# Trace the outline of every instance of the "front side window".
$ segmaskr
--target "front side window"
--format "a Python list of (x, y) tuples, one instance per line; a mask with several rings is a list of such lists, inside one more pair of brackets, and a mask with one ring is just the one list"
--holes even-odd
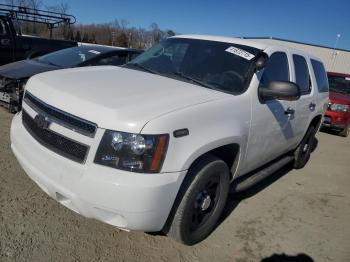
[(296, 84), (300, 87), (301, 93), (302, 94), (306, 94), (310, 93), (311, 89), (309, 72), (307, 64), (305, 58), (299, 55), (293, 55), (294, 67), (295, 68)]
[(311, 59), (311, 63), (315, 74), (318, 90), (320, 92), (328, 92), (329, 88), (328, 80), (327, 77), (325, 69), (322, 63), (316, 60)]
[(287, 55), (283, 52), (276, 52), (271, 55), (265, 68), (263, 74), (261, 78), (260, 85), (263, 87), (267, 87), (271, 81), (289, 81), (289, 68)]
[(137, 69), (137, 67), (142, 68), (146, 71), (183, 81), (224, 92), (235, 94), (244, 92), (253, 74), (252, 67), (255, 55), (261, 51), (252, 47), (223, 42), (212, 41), (181, 38), (170, 38), (156, 45), (140, 55), (127, 64), (127, 67)]

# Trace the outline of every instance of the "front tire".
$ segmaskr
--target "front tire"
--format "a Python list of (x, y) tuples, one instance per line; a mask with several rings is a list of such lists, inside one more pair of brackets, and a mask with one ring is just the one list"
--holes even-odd
[(295, 156), (294, 164), (294, 168), (296, 169), (300, 169), (304, 167), (308, 161), (310, 157), (310, 155), (313, 149), (315, 141), (315, 127), (311, 126), (310, 126), (303, 139), (297, 148), (294, 152), (294, 158)]
[(176, 240), (187, 245), (193, 245), (205, 239), (215, 228), (225, 206), (229, 190), (229, 184), (230, 180), (228, 167), (225, 162), (213, 156), (209, 155), (202, 158), (193, 165), (190, 169), (181, 188), (179, 193), (181, 197), (180, 201), (167, 234)]
[(348, 137), (349, 133), (350, 133), (349, 129), (349, 125), (347, 125), (343, 130), (338, 133), (340, 136), (344, 137)]

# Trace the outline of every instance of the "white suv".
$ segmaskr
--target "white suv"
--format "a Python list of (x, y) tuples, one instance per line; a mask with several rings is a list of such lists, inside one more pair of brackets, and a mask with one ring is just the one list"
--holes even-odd
[(11, 129), (12, 150), (25, 171), (45, 192), (65, 206), (87, 217), (94, 218), (123, 229), (139, 230), (151, 232), (162, 231), (185, 244), (192, 245), (202, 240), (214, 229), (226, 202), (230, 184), (237, 191), (247, 188), (288, 162), (293, 161), (296, 169), (306, 165), (313, 147), (314, 136), (319, 127), (328, 102), (328, 81), (322, 62), (317, 58), (296, 50), (242, 39), (191, 35), (172, 37), (156, 45), (123, 67), (105, 66), (63, 70), (41, 74), (31, 78), (26, 86), (22, 111), (14, 117)]

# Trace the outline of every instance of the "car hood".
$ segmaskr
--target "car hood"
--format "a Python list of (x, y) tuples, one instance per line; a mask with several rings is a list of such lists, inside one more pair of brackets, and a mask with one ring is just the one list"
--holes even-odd
[(54, 66), (47, 64), (38, 62), (34, 60), (23, 60), (21, 61), (20, 61), (1, 66), (0, 69), (0, 76), (5, 78), (12, 79), (16, 79), (14, 80), (28, 78), (39, 73), (55, 70), (60, 69), (60, 67)]
[(95, 123), (102, 128), (135, 133), (141, 132), (144, 125), (149, 121), (162, 115), (187, 107), (219, 99), (224, 98), (230, 95), (185, 82), (172, 79), (157, 75), (136, 70), (119, 67), (109, 66), (100, 66), (61, 70), (37, 75), (28, 82), (26, 89), (34, 95), (48, 104), (64, 111)]
[(350, 104), (350, 94), (346, 94), (334, 92), (329, 92), (329, 97), (332, 102), (337, 103), (346, 104)]

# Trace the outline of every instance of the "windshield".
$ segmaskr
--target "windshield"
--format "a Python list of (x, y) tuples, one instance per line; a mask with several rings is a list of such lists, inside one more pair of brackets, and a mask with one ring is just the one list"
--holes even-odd
[(127, 67), (133, 68), (177, 79), (221, 91), (232, 93), (241, 93), (245, 91), (247, 84), (249, 84), (252, 73), (250, 69), (254, 56), (261, 51), (255, 48), (229, 43), (212, 41), (181, 38), (170, 38), (154, 46), (127, 64)]
[(329, 89), (334, 92), (348, 94), (350, 94), (350, 77), (333, 76), (329, 75), (328, 74), (329, 85)]
[(100, 52), (93, 49), (94, 48), (78, 47), (72, 47), (74, 48), (69, 48), (57, 51), (37, 58), (37, 61), (48, 64), (61, 67), (72, 67), (77, 66), (81, 63), (91, 59), (101, 54)]

